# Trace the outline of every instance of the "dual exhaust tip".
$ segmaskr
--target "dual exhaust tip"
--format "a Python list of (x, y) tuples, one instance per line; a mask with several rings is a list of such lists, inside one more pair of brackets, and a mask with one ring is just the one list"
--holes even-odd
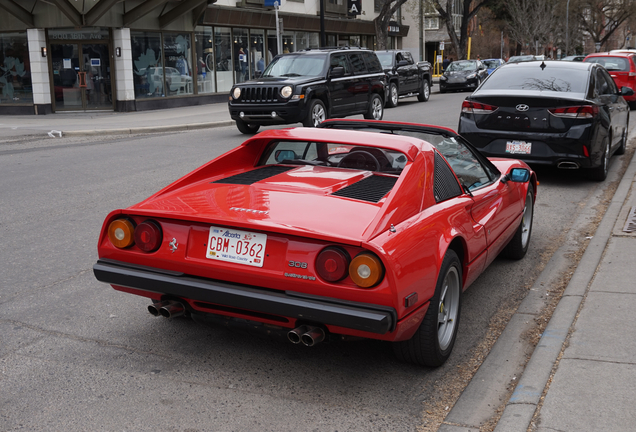
[(292, 330), (287, 333), (288, 340), (293, 343), (296, 344), (302, 343), (303, 344), (310, 347), (315, 345), (321, 342), (325, 339), (325, 332), (322, 328), (318, 327), (310, 326), (303, 325)]
[(170, 300), (152, 304), (148, 306), (148, 311), (154, 316), (162, 316), (166, 318), (173, 318), (184, 315), (185, 311), (185, 308), (182, 303)]
[[(323, 341), (326, 335), (324, 330), (319, 327), (303, 325), (291, 330), (287, 334), (288, 340), (294, 344), (302, 344), (309, 347), (313, 346)], [(149, 305), (148, 308), (149, 313), (155, 316), (162, 316), (166, 318), (173, 318), (181, 316), (185, 314), (185, 308), (183, 304), (179, 302), (171, 300), (167, 300)]]

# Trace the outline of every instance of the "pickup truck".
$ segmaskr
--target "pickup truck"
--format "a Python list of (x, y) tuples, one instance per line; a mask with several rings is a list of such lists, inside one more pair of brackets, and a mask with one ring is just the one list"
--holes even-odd
[(391, 107), (397, 106), (399, 98), (413, 96), (417, 95), (419, 101), (424, 102), (429, 99), (432, 82), (432, 69), (430, 63), (425, 61), (415, 63), (410, 52), (405, 50), (382, 50), (376, 52), (387, 77), (388, 83), (387, 87), (388, 91), (386, 106)]

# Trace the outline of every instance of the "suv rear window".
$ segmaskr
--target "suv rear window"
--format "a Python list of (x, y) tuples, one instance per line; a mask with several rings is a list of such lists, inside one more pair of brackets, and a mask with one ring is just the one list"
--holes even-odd
[(538, 65), (530, 67), (524, 67), (519, 64), (507, 68), (503, 67), (499, 68), (492, 73), (490, 78), (483, 82), (480, 91), (505, 89), (520, 90), (552, 91), (582, 93), (586, 92), (589, 72), (586, 70), (581, 70), (566, 68), (552, 68), (548, 67), (541, 69)]
[(602, 65), (609, 71), (630, 71), (629, 59), (624, 57), (618, 57), (605, 56), (601, 57), (593, 57), (583, 60), (588, 63), (597, 63)]

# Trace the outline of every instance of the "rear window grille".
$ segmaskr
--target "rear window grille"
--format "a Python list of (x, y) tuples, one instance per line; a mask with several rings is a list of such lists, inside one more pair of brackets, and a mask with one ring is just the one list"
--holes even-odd
[(391, 190), (397, 181), (397, 177), (387, 177), (373, 175), (343, 188), (333, 193), (332, 195), (370, 202), (377, 203)]
[(438, 203), (462, 194), (462, 190), (455, 177), (453, 172), (444, 159), (436, 151), (435, 156), (434, 167), (434, 193), (436, 202)]
[(274, 102), (278, 101), (278, 87), (266, 87), (260, 86), (258, 87), (246, 87), (242, 89), (243, 94), (242, 98), (243, 102), (248, 103)]
[(265, 166), (267, 167), (260, 168), (228, 177), (214, 181), (213, 183), (240, 184), (238, 185), (250, 185), (257, 182), (280, 174), (297, 167), (291, 166), (292, 167), (276, 166)]

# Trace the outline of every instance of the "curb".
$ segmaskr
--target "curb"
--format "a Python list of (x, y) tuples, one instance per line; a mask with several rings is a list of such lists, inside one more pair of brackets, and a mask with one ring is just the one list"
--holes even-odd
[(182, 125), (172, 125), (149, 127), (137, 127), (129, 128), (107, 129), (79, 130), (61, 131), (62, 136), (72, 137), (77, 136), (113, 135), (134, 134), (157, 133), (194, 130), (219, 127), (232, 126), (235, 124), (234, 120), (226, 120), (224, 121), (186, 124)]
[(627, 198), (636, 173), (636, 159), (633, 155), (611, 201), (592, 239), (588, 245), (549, 322), (497, 424), (494, 432), (525, 432), (529, 428), (558, 357), (563, 350), (563, 346), (574, 323), (581, 304), (586, 296), (589, 285), (595, 274), (611, 236), (618, 217), (626, 203)]

